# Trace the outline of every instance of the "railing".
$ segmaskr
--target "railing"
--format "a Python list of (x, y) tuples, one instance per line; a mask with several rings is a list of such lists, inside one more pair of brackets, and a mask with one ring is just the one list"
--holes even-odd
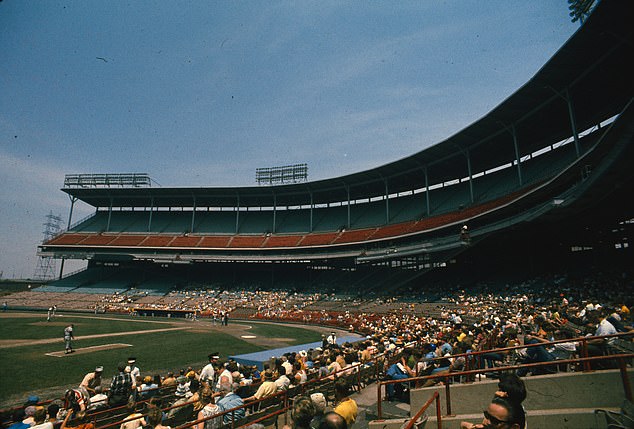
[(440, 395), (437, 391), (432, 396), (410, 420), (406, 426), (402, 429), (412, 429), (416, 424), (418, 420), (429, 407), (434, 400), (436, 404), (437, 428), (442, 429), (442, 416), (440, 403), (439, 399)]
[[(263, 402), (271, 402), (272, 406), (280, 406), (279, 410), (274, 410), (248, 422), (248, 425), (269, 419), (276, 415), (284, 414), (285, 423), (288, 419), (287, 413), (290, 409), (289, 400), (292, 396), (301, 395), (323, 386), (334, 381), (340, 377), (347, 376), (354, 380), (359, 389), (363, 383), (362, 377), (371, 373), (374, 380), (378, 380), (384, 361), (398, 354), (386, 353), (372, 358), (370, 361), (346, 367), (320, 378), (313, 378), (288, 390), (279, 392), (259, 400), (246, 403), (242, 406), (227, 410), (203, 419), (192, 421), (179, 426), (174, 429), (186, 429), (205, 421), (217, 418), (223, 418), (227, 414), (232, 414), (231, 421), (231, 429), (236, 428), (236, 423), (235, 412), (242, 408), (246, 410), (256, 406), (260, 407)], [(111, 429), (119, 426), (128, 418), (116, 412), (127, 412), (131, 409), (126, 404), (121, 406), (94, 411), (88, 414), (88, 418), (97, 429)], [(163, 413), (171, 410), (194, 404), (197, 401), (189, 401), (173, 406), (162, 408)], [(135, 402), (135, 410), (140, 405), (149, 402), (149, 399)], [(158, 391), (173, 391), (174, 387), (168, 388), (159, 388)], [(148, 413), (141, 413), (141, 417), (145, 417)], [(100, 422), (109, 422), (101, 426)], [(274, 400), (279, 397), (279, 401)]]
[[(627, 353), (588, 357), (587, 342), (591, 340), (607, 340), (614, 338), (633, 335), (634, 333), (629, 332), (619, 334), (585, 337), (525, 345), (453, 355), (452, 357), (465, 357), (465, 370), (453, 372), (394, 380), (378, 381), (377, 386), (377, 418), (382, 419), (382, 387), (387, 385), (404, 383), (411, 384), (437, 379), (445, 379), (445, 396), (447, 411), (447, 415), (452, 415), (451, 404), (451, 395), (449, 379), (463, 376), (467, 377), (480, 375), (484, 373), (493, 373), (526, 368), (552, 367), (554, 365), (581, 364), (584, 372), (592, 371), (590, 363), (611, 360), (618, 360), (625, 397), (632, 402), (632, 388), (627, 373), (627, 361), (634, 359), (634, 353)], [(469, 364), (474, 356), (477, 360), (480, 355), (495, 352), (508, 351), (533, 347), (542, 347), (565, 342), (581, 342), (581, 357), (572, 359), (560, 359), (543, 362), (469, 370)], [(435, 360), (447, 359), (443, 357), (434, 359)]]

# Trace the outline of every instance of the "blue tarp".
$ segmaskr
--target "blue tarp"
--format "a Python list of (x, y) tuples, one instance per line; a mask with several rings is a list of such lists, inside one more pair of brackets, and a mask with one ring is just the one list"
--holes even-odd
[[(305, 344), (290, 346), (258, 352), (232, 356), (228, 357), (241, 364), (248, 365), (254, 365), (258, 367), (258, 369), (263, 370), (263, 364), (271, 359), (271, 357), (280, 357), (286, 353), (297, 352), (304, 350), (314, 349), (322, 345), (321, 341)], [(337, 338), (337, 343), (340, 345), (347, 342), (353, 343), (362, 340), (364, 337), (356, 335)]]

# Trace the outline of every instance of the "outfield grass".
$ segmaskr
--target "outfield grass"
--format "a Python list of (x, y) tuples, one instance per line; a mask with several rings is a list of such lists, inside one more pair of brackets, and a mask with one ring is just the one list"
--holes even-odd
[(72, 317), (59, 317), (55, 318), (50, 322), (46, 322), (46, 315), (23, 318), (16, 320), (17, 324), (13, 323), (6, 323), (4, 318), (0, 324), (0, 339), (40, 339), (57, 338), (62, 339), (64, 329), (68, 324), (73, 323), (74, 327), (74, 332), (76, 336), (114, 333), (128, 331), (146, 330), (167, 328), (170, 325), (162, 323), (142, 323), (131, 321), (128, 319), (114, 320), (105, 318), (101, 319)]
[[(44, 344), (28, 344), (0, 349), (0, 403), (5, 405), (19, 395), (38, 394), (43, 397), (42, 391), (57, 387), (66, 388), (78, 386), (85, 374), (99, 365), (104, 366), (104, 380), (116, 374), (117, 363), (126, 361), (129, 356), (135, 356), (142, 373), (147, 376), (156, 373), (164, 375), (168, 370), (176, 371), (189, 365), (199, 369), (206, 363), (208, 353), (217, 351), (224, 357), (264, 350), (264, 348), (219, 331), (202, 329), (164, 332), (74, 340), (74, 349), (107, 344), (118, 343), (132, 344), (132, 347), (73, 354), (61, 357), (46, 356), (47, 353), (64, 351), (62, 336), (64, 324), (74, 323), (76, 335), (80, 336), (168, 328), (173, 326), (163, 323), (168, 319), (146, 319), (149, 323), (135, 322), (128, 318), (119, 320), (83, 318), (70, 316), (58, 319), (50, 326), (41, 323), (43, 317), (9, 318), (0, 318), (0, 339), (27, 339), (32, 340), (52, 338), (56, 342)], [(266, 324), (249, 324), (253, 327), (247, 332), (259, 337), (292, 339), (288, 344), (300, 344), (316, 341), (321, 337), (318, 333), (303, 328)], [(198, 323), (200, 327), (209, 326)]]

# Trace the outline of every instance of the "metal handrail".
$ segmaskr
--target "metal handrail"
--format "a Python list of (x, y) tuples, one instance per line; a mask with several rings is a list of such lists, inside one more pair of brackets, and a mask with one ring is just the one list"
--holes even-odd
[[(584, 367), (584, 371), (591, 371), (590, 364), (593, 358), (588, 358), (587, 342), (591, 340), (605, 340), (620, 337), (626, 337), (634, 335), (634, 332), (626, 332), (601, 336), (590, 336), (535, 343), (495, 349), (472, 352), (453, 355), (450, 357), (465, 357), (465, 371), (452, 373), (449, 376), (445, 374), (433, 376), (414, 377), (410, 378), (390, 381), (377, 382), (377, 410), (380, 419), (382, 408), (382, 393), (381, 386), (390, 384), (394, 384), (446, 377), (447, 378), (459, 375), (479, 375), (482, 373), (501, 371), (493, 368), (482, 369), (482, 370), (469, 371), (470, 356), (478, 358), (480, 355), (495, 352), (503, 352), (533, 347), (546, 346), (562, 343), (571, 342), (581, 342), (581, 357), (588, 360), (582, 360), (578, 358), (572, 362), (578, 363), (582, 363)], [(446, 393), (448, 410), (451, 409), (449, 385), (446, 382)], [(541, 362), (536, 364), (525, 364), (524, 367), (540, 366)], [(431, 360), (432, 361), (447, 359), (446, 357), (438, 357)], [(624, 380), (624, 387), (627, 389), (626, 383), (629, 384), (629, 380)], [(510, 366), (502, 367), (502, 371), (511, 368)], [(551, 365), (554, 362), (547, 362), (542, 366)], [(556, 363), (564, 363), (564, 360), (557, 360)], [(523, 366), (521, 365), (512, 368), (518, 368)]]
[(432, 396), (410, 420), (406, 426), (402, 429), (412, 429), (416, 422), (430, 406), (432, 402), (436, 401), (437, 429), (442, 429), (442, 420), (440, 403), (439, 399), (440, 395), (436, 390)]
[[(405, 379), (381, 381), (377, 383), (378, 400), (377, 405), (377, 414), (379, 419), (382, 418), (382, 401), (381, 392), (384, 385), (403, 383), (433, 379), (444, 379), (447, 381), (455, 376), (472, 375), (495, 372), (502, 372), (524, 368), (536, 368), (562, 364), (579, 363), (588, 363), (606, 360), (618, 360), (625, 397), (632, 402), (632, 390), (630, 381), (627, 375), (627, 369), (626, 360), (634, 359), (634, 353), (627, 354), (620, 354), (578, 358), (526, 364), (471, 370), (442, 374), (430, 375)], [(447, 415), (452, 415), (450, 389), (450, 383), (446, 382), (445, 385)]]

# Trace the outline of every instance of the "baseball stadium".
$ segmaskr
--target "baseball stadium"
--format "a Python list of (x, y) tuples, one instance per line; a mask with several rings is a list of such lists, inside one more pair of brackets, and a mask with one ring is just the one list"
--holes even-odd
[[(273, 175), (295, 174), (296, 165), (273, 170), (266, 186), (228, 187), (161, 187), (147, 174), (67, 174), (61, 190), (70, 200), (68, 228), (38, 246), (38, 256), (59, 260), (63, 269), (56, 281), (14, 285), (2, 298), (0, 355), (3, 365), (0, 401), (6, 426), (39, 416), (38, 410), (57, 403), (62, 413), (54, 424), (63, 428), (92, 424), (95, 429), (169, 426), (173, 428), (267, 427), (335, 427), (328, 417), (340, 418), (339, 427), (426, 427), (462, 428), (481, 427), (483, 406), (486, 427), (577, 428), (634, 427), (632, 387), (634, 272), (634, 120), (633, 3), (628, 1), (599, 1), (580, 28), (531, 79), (479, 120), (424, 150), (376, 168), (318, 181), (275, 183)], [(123, 402), (112, 401), (118, 378), (130, 377), (136, 367), (141, 373)], [(488, 400), (509, 378), (522, 385), (523, 397)], [(313, 426), (301, 426), (302, 398), (316, 399), (325, 400), (325, 408), (309, 401)], [(104, 373), (98, 389), (82, 389), (85, 374)], [(86, 269), (63, 274), (64, 260), (86, 261)], [(78, 201), (94, 209), (87, 218), (72, 218)], [(278, 390), (263, 397), (261, 388), (274, 380)], [(202, 376), (209, 363), (216, 378)], [(159, 408), (158, 424), (151, 416)]]

